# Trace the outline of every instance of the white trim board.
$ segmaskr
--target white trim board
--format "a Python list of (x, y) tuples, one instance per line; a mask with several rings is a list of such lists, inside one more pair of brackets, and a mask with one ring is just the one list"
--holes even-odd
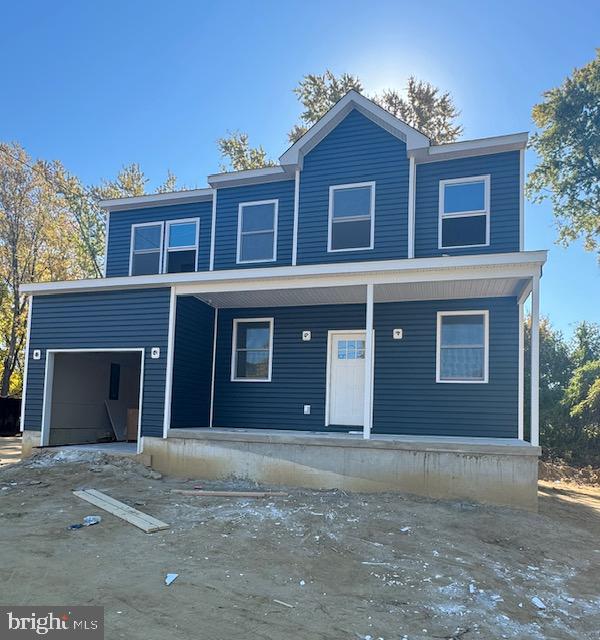
[(175, 289), (173, 286), (170, 293), (169, 316), (166, 366), (165, 393), (163, 423), (163, 438), (167, 437), (171, 421), (171, 413), (174, 359), (175, 333), (176, 320), (177, 298)]
[(137, 453), (142, 453), (142, 423), (144, 388), (145, 348), (139, 347), (126, 347), (112, 348), (80, 348), (64, 349), (58, 348), (45, 350), (45, 366), (43, 396), (41, 429), (40, 434), (40, 447), (48, 446), (49, 440), (51, 421), (51, 406), (54, 376), (54, 355), (57, 353), (65, 353), (69, 354), (82, 353), (140, 353), (140, 380), (138, 406), (138, 423), (137, 446)]
[[(445, 384), (487, 384), (489, 381), (489, 310), (454, 310), (450, 311), (438, 311), (436, 321), (436, 383)], [(483, 316), (484, 322), (484, 367), (482, 379), (441, 379), (441, 337), (442, 321), (443, 317), (452, 316), (468, 316), (470, 315)]]
[(214, 190), (210, 188), (203, 189), (187, 190), (157, 194), (152, 194), (140, 196), (109, 199), (101, 201), (99, 206), (104, 209), (112, 212), (132, 210), (137, 209), (171, 205), (190, 202), (209, 201), (212, 199)]
[(24, 357), (23, 386), (21, 402), (20, 425), (20, 432), (24, 431), (26, 400), (27, 386), (28, 368), (30, 345), (31, 323), (32, 318), (33, 296), (29, 295), (28, 298), (28, 311), (27, 316), (26, 339)]

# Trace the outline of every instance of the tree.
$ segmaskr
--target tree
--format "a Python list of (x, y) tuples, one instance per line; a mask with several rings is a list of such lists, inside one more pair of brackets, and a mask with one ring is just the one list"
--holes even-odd
[(582, 367), (587, 363), (593, 360), (600, 360), (600, 325), (582, 320), (576, 327), (573, 336), (571, 348), (572, 358), (574, 368)]
[[(371, 99), (400, 119), (425, 133), (434, 143), (440, 144), (455, 141), (463, 131), (462, 126), (455, 123), (459, 115), (449, 92), (440, 93), (440, 90), (429, 83), (418, 80), (412, 75), (408, 80), (406, 97), (402, 97), (400, 92), (394, 89), (387, 89), (379, 95), (371, 96)], [(322, 75), (307, 74), (298, 84), (294, 91), (304, 109), (300, 115), (300, 122), (294, 126), (288, 135), (289, 141), (294, 143), (337, 102), (351, 89), (363, 93), (362, 83), (358, 77), (345, 73), (338, 76), (327, 69)], [(217, 141), (222, 158), (226, 159), (233, 170), (260, 168), (274, 164), (268, 159), (262, 147), (253, 148), (249, 146), (247, 133), (235, 132)]]
[(533, 107), (532, 117), (539, 130), (531, 137), (531, 145), (539, 157), (538, 166), (530, 173), (527, 188), (528, 195), (535, 203), (550, 199), (558, 226), (559, 242), (566, 245), (579, 238), (583, 238), (585, 248), (590, 251), (600, 251), (600, 50), (598, 48), (596, 58), (582, 68), (575, 69), (571, 77), (566, 78), (561, 86), (543, 93), (543, 101)]

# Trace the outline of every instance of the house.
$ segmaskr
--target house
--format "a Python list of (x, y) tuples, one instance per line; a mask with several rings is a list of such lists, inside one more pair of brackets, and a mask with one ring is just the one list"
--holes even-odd
[[(24, 289), (30, 297), (23, 418), (25, 447), (132, 438), (158, 469), (187, 476), (226, 477), (231, 475), (270, 483), (370, 491), (391, 490), (535, 508), (538, 454), (539, 284), (546, 251), (524, 251), (524, 133), (439, 145), (356, 92), (350, 92), (280, 157), (277, 167), (209, 175), (210, 188), (104, 201), (107, 217), (107, 269), (103, 279), (31, 284)], [(524, 440), (524, 366), (531, 366), (531, 436)], [(524, 304), (530, 295), (532, 314), (531, 363), (524, 361)]]

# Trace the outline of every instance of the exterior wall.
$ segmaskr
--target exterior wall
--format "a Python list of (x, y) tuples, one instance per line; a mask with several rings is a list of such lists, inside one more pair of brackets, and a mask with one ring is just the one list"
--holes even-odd
[(212, 361), (215, 309), (193, 297), (180, 297), (177, 301), (173, 369), (173, 378), (171, 412), (171, 428), (200, 427), (207, 427), (209, 423), (212, 370)]
[[(253, 185), (219, 189), (217, 193), (217, 203), (215, 256), (214, 269), (251, 268), (262, 268), (272, 266), (282, 266), (291, 265), (293, 227), (294, 197), (295, 181), (286, 180)], [(240, 203), (273, 199), (278, 199), (277, 261), (268, 262), (259, 262), (247, 264), (236, 264), (237, 250), (238, 212)]]
[[(166, 364), (168, 333), (170, 292), (168, 288), (155, 289), (128, 290), (94, 293), (78, 293), (34, 297), (32, 310), (24, 428), (28, 430), (39, 431), (41, 427), (45, 369), (47, 349), (122, 348), (145, 348), (144, 380), (142, 416), (142, 435), (162, 436), (163, 424)], [(150, 359), (150, 347), (160, 347), (160, 359)], [(33, 351), (40, 348), (42, 355), (40, 360), (33, 360)]]
[[(520, 173), (520, 151), (511, 151), (502, 153), (420, 164), (416, 168), (415, 244), (415, 258), (445, 255), (467, 255), (489, 253), (515, 252), (520, 250), (519, 213)], [(491, 177), (490, 220), (490, 245), (485, 247), (477, 247), (457, 249), (448, 248), (438, 249), (439, 191), (439, 180), (485, 175), (489, 173)]]
[[(485, 299), (426, 301), (376, 304), (374, 313), (375, 345), (374, 433), (461, 436), (517, 437), (518, 331), (518, 308), (515, 298), (491, 298)], [(219, 312), (216, 368), (214, 427), (267, 428), (324, 431), (336, 431), (336, 426), (324, 427), (328, 330), (365, 329), (365, 305), (324, 306), (223, 310)], [(437, 311), (489, 309), (489, 382), (485, 384), (441, 384), (435, 382), (436, 358), (436, 327)], [(272, 382), (230, 382), (233, 318), (274, 317)], [(392, 340), (392, 330), (399, 327), (404, 329), (404, 340)], [(301, 336), (303, 329), (312, 331), (312, 341), (303, 342)], [(303, 415), (304, 404), (311, 404), (311, 415)]]
[(129, 265), (131, 241), (131, 228), (134, 224), (192, 218), (200, 218), (199, 237), (198, 271), (208, 271), (211, 239), (212, 201), (147, 208), (114, 212), (110, 215), (107, 263), (107, 277), (124, 276), (129, 276)]
[[(404, 143), (354, 109), (344, 120), (305, 157), (303, 169), (300, 175), (300, 194), (297, 263), (301, 264), (403, 258), (407, 256), (408, 186), (409, 164)], [(375, 224), (374, 249), (327, 253), (328, 226), (329, 186), (366, 181), (376, 181)]]
[(363, 440), (358, 436), (323, 436), (300, 434), (229, 432), (208, 429), (202, 433), (179, 430), (170, 433), (168, 439), (148, 438), (144, 439), (144, 453), (151, 455), (153, 467), (162, 472), (189, 478), (217, 479), (236, 478), (274, 485), (367, 492), (395, 491), (443, 499), (464, 500), (537, 510), (537, 470), (539, 447), (464, 443), (440, 443), (412, 440), (408, 438)]

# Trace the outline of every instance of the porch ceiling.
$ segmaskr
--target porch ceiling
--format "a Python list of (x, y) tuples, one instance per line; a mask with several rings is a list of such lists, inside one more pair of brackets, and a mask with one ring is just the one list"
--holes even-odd
[[(282, 289), (239, 291), (216, 291), (194, 294), (197, 298), (217, 308), (241, 308), (320, 305), (329, 304), (341, 304), (366, 303), (366, 287), (362, 285), (340, 286)], [(374, 288), (374, 302), (382, 302), (470, 298), (519, 296), (527, 286), (528, 280), (521, 278), (489, 278), (485, 279), (446, 281), (376, 284)]]

